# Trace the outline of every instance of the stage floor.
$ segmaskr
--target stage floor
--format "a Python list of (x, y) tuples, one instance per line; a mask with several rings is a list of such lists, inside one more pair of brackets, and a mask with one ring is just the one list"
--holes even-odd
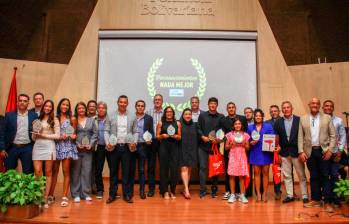
[[(39, 217), (29, 220), (9, 220), (5, 223), (77, 223), (81, 224), (86, 223), (147, 223), (151, 224), (176, 223), (198, 223), (202, 224), (221, 223), (310, 223), (349, 223), (349, 218), (342, 217), (340, 209), (331, 214), (325, 212), (320, 208), (303, 208), (301, 200), (287, 204), (282, 204), (281, 201), (275, 201), (273, 197), (273, 193), (269, 192), (269, 201), (266, 203), (261, 202), (257, 203), (249, 197), (249, 204), (242, 204), (238, 202), (231, 204), (221, 199), (221, 193), (218, 198), (212, 199), (209, 195), (203, 199), (198, 198), (198, 185), (192, 186), (192, 200), (185, 200), (179, 192), (175, 200), (165, 200), (157, 193), (154, 197), (143, 200), (139, 198), (137, 189), (133, 204), (129, 204), (120, 199), (108, 205), (105, 203), (107, 195), (101, 200), (97, 200), (94, 196), (92, 202), (81, 201), (80, 203), (74, 203), (71, 199), (68, 207), (63, 208), (59, 205), (62, 186), (60, 183), (57, 187), (56, 202), (49, 208), (44, 210)], [(178, 186), (177, 191), (180, 192), (182, 186)], [(222, 193), (224, 186), (219, 186)], [(5, 220), (0, 220), (1, 224)]]

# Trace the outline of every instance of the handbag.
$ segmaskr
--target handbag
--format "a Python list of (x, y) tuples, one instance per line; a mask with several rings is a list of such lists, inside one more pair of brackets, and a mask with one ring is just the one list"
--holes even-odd
[(212, 144), (212, 150), (213, 154), (210, 154), (208, 160), (209, 158), (209, 177), (211, 177), (219, 175), (224, 174), (225, 171), (224, 166), (224, 159), (223, 155), (219, 153), (217, 144)]

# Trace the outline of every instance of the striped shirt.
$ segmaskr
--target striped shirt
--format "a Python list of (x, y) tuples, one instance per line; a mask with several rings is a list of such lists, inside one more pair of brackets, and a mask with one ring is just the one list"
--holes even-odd
[(156, 133), (156, 128), (158, 123), (160, 122), (163, 115), (163, 111), (162, 109), (158, 111), (157, 111), (153, 108), (154, 109), (149, 109), (151, 110), (147, 111), (147, 114), (153, 117), (154, 133)]

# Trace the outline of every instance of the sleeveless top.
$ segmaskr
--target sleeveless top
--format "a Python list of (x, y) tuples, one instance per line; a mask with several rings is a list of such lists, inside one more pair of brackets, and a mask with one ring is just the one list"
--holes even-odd
[[(167, 133), (167, 129), (171, 124), (175, 129), (175, 134), (178, 134), (178, 128), (177, 121), (175, 120), (173, 121), (168, 122), (170, 121), (168, 121), (162, 122), (162, 125), (160, 134), (169, 134)], [(174, 142), (178, 142), (175, 139), (170, 137), (171, 138), (165, 139), (161, 140), (163, 141)]]

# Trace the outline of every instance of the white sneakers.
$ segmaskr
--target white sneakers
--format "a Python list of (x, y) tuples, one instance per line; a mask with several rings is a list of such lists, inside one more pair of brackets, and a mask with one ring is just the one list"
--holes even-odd
[(234, 203), (236, 200), (236, 198), (235, 194), (230, 194), (228, 201), (228, 203)]
[(80, 197), (75, 197), (74, 199), (74, 203), (80, 203)]
[(248, 200), (244, 194), (240, 194), (239, 199), (239, 201), (245, 204), (248, 203)]
[(230, 196), (230, 192), (225, 192), (223, 195), (222, 200), (228, 200)]
[[(80, 197), (75, 197), (74, 199), (74, 203), (80, 203), (81, 200)], [(87, 201), (92, 201), (92, 198), (89, 196), (88, 196), (84, 199)]]
[(236, 194), (230, 194), (228, 201), (228, 203), (233, 203), (237, 201), (237, 197), (239, 202), (240, 200), (240, 202), (245, 204), (248, 203), (248, 200), (244, 194), (234, 195)]

